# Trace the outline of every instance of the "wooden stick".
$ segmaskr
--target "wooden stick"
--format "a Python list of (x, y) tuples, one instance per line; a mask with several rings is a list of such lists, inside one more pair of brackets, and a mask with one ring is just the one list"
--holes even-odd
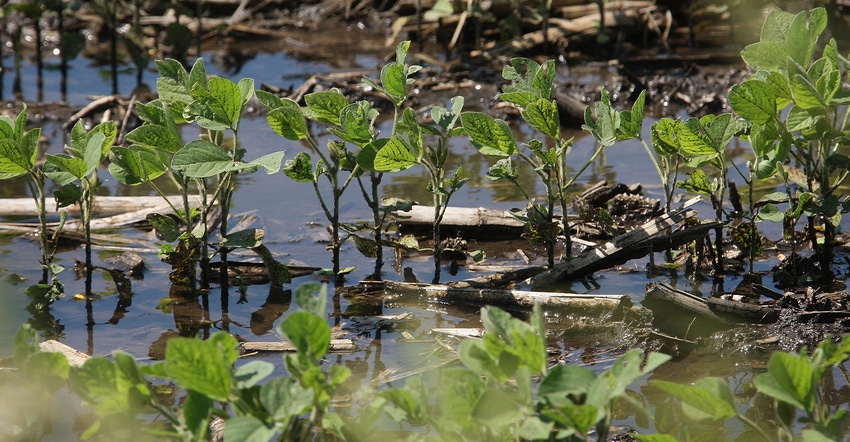
[(447, 302), (452, 302), (478, 304), (510, 305), (522, 307), (531, 307), (536, 303), (550, 307), (556, 306), (575, 307), (602, 307), (611, 309), (623, 305), (630, 307), (632, 303), (630, 298), (626, 295), (582, 294), (551, 292), (540, 292), (517, 290), (464, 287), (454, 287), (449, 285), (412, 283), (392, 281), (385, 281), (385, 290), (397, 293), (414, 294)]
[[(296, 348), (289, 342), (277, 341), (275, 342), (243, 342), (239, 344), (242, 355), (246, 356), (256, 352), (295, 352)], [(350, 339), (332, 339), (330, 343), (329, 352), (335, 353), (346, 352), (352, 352), (356, 350), (356, 347)]]
[(90, 358), (90, 356), (75, 349), (65, 344), (55, 340), (48, 340), (40, 343), (39, 346), (41, 351), (46, 352), (59, 353), (65, 356), (71, 366), (80, 367)]
[[(166, 202), (159, 196), (96, 196), (92, 212), (100, 216), (118, 215), (141, 209), (162, 207)], [(35, 202), (32, 198), (2, 198), (0, 202), (0, 216), (37, 216), (38, 212)], [(177, 207), (183, 208), (182, 197), (177, 195), (167, 197), (170, 202)], [(55, 209), (55, 205), (48, 203), (46, 215), (58, 215), (60, 211)], [(79, 206), (72, 206), (61, 209), (72, 215), (79, 214)], [(201, 197), (193, 195), (189, 197), (190, 205), (198, 205)]]
[(689, 311), (699, 316), (725, 324), (732, 325), (739, 322), (725, 315), (719, 315), (711, 309), (705, 299), (684, 291), (676, 289), (666, 283), (661, 282), (648, 284), (646, 288), (646, 295), (648, 299), (652, 297), (664, 300)]

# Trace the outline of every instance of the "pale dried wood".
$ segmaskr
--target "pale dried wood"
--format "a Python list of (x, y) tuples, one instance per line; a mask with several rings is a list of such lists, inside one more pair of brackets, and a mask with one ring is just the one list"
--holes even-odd
[(529, 307), (538, 304), (547, 307), (564, 307), (595, 308), (599, 307), (611, 309), (621, 306), (631, 307), (631, 299), (625, 295), (585, 294), (498, 289), (466, 287), (456, 287), (448, 285), (399, 282), (395, 281), (385, 281), (385, 291), (396, 293), (414, 294), (445, 302), (458, 303)]
[(778, 319), (779, 310), (770, 305), (752, 304), (731, 300), (711, 297), (706, 299), (707, 303), (713, 311), (723, 314), (728, 314), (736, 316), (742, 321), (760, 323), (775, 323)]
[(47, 340), (40, 343), (39, 347), (42, 352), (60, 353), (66, 358), (71, 366), (80, 367), (90, 358), (90, 356), (56, 340)]
[[(160, 208), (166, 203), (161, 196), (97, 196), (94, 202), (93, 213), (102, 216), (116, 215), (148, 208)], [(0, 216), (37, 216), (38, 212), (35, 202), (32, 198), (2, 198), (0, 202)], [(66, 211), (71, 215), (79, 215), (79, 209), (76, 205), (56, 210), (55, 205), (48, 202), (46, 212), (48, 216), (58, 215), (60, 211)], [(183, 209), (182, 197), (177, 195), (166, 197), (176, 207)], [(200, 202), (200, 196), (189, 196), (190, 205), (197, 206)]]
[[(518, 228), (523, 228), (523, 222), (514, 217), (507, 211), (483, 208), (448, 207), (441, 222), (441, 226), (468, 226), (473, 227), (492, 226)], [(410, 211), (398, 211), (393, 213), (401, 225), (419, 225), (426, 226), (433, 225), (434, 219), (434, 206), (414, 205)]]
[(484, 329), (480, 328), (432, 328), (430, 332), (465, 338), (479, 338), (483, 337), (484, 333)]
[[(276, 341), (274, 342), (243, 342), (239, 344), (241, 353), (244, 355), (256, 352), (293, 352), (298, 351), (290, 342)], [(349, 339), (331, 339), (328, 351), (332, 353), (351, 352), (356, 350), (355, 344)]]

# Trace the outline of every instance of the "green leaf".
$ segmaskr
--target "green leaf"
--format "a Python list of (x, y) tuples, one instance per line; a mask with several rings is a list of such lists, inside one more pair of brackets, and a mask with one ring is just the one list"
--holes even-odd
[(282, 162), (285, 152), (283, 151), (277, 151), (257, 158), (249, 162), (248, 165), (253, 166), (259, 166), (263, 168), (269, 176), (280, 171)]
[(61, 186), (75, 181), (81, 179), (86, 176), (87, 167), (85, 160), (64, 154), (53, 155), (48, 154), (44, 156), (46, 160), (45, 169), (45, 175), (57, 184)]
[(25, 174), (34, 166), (30, 164), (28, 158), (21, 149), (19, 143), (11, 139), (2, 139), (0, 142), (0, 179), (8, 179), (20, 176)]
[(221, 247), (234, 248), (244, 248), (251, 249), (260, 246), (264, 237), (264, 231), (261, 229), (251, 228), (243, 230), (229, 233), (221, 242)]
[(268, 362), (256, 360), (245, 363), (236, 368), (233, 373), (234, 379), (236, 383), (236, 387), (240, 389), (247, 389), (256, 385), (271, 374), (275, 369), (274, 365)]
[(657, 380), (651, 381), (657, 387), (682, 401), (685, 413), (698, 420), (709, 419), (716, 421), (721, 421), (737, 415), (734, 398), (728, 384), (722, 379), (710, 377), (699, 380), (692, 385), (686, 385)]
[(446, 108), (439, 106), (432, 108), (431, 114), (432, 118), (437, 124), (439, 126), (445, 130), (449, 131), (454, 128), (461, 113), (462, 108), (464, 104), (464, 97), (460, 96), (451, 97), (451, 110), (447, 110)]
[(600, 408), (594, 405), (565, 403), (561, 407), (554, 409), (543, 410), (542, 414), (547, 417), (554, 420), (568, 429), (583, 435), (587, 433), (597, 422), (604, 417), (604, 411)]
[(134, 145), (128, 148), (118, 146), (114, 146), (110, 151), (109, 171), (111, 175), (124, 185), (135, 185), (156, 179), (165, 173), (168, 169), (168, 165), (166, 162), (163, 154), (152, 149), (138, 145)]
[(272, 439), (275, 433), (275, 428), (266, 426), (262, 421), (255, 417), (251, 416), (233, 416), (226, 421), (224, 429), (224, 439), (228, 441), (253, 442), (267, 442)]
[[(178, 386), (187, 390), (192, 390), (205, 395), (214, 400), (226, 402), (230, 400), (231, 390), (234, 381), (231, 371), (232, 358), (214, 341), (202, 341), (197, 339), (181, 338), (175, 338), (168, 341), (166, 351), (166, 371), (168, 375)], [(223, 335), (230, 338), (221, 344), (231, 346), (230, 352), (236, 352), (237, 342), (233, 337), (226, 333), (218, 333), (212, 336)]]
[(306, 138), (308, 133), (306, 121), (301, 111), (296, 104), (295, 108), (289, 107), (282, 107), (276, 108), (269, 112), (267, 119), (270, 126), (278, 135), (290, 140), (300, 140)]
[(538, 100), (538, 98), (536, 94), (529, 92), (504, 92), (499, 95), (499, 99), (506, 102), (514, 104), (520, 107), (520, 108), (524, 108), (530, 104)]
[(705, 173), (702, 169), (696, 169), (689, 175), (688, 179), (677, 183), (678, 187), (682, 188), (692, 193), (710, 195), (713, 193), (712, 187)]
[(377, 252), (378, 246), (377, 242), (373, 240), (368, 238), (364, 238), (357, 235), (351, 235), (351, 237), (354, 241), (357, 249), (362, 255), (368, 258), (373, 258), (377, 257)]
[(280, 330), (299, 352), (309, 359), (315, 361), (324, 356), (329, 347), (331, 336), (331, 331), (329, 326), (322, 318), (315, 314), (304, 311), (298, 311), (288, 316), (281, 324)]
[(186, 427), (192, 432), (196, 440), (201, 440), (208, 430), (209, 426), (209, 418), (214, 407), (213, 401), (209, 398), (196, 392), (189, 392), (188, 396), (183, 403), (182, 411), (182, 419), (185, 423)]
[(381, 71), (381, 81), (386, 92), (397, 107), (407, 98), (407, 69), (404, 63), (399, 62), (391, 63), (384, 66)]
[(409, 145), (401, 136), (397, 135), (387, 141), (376, 153), (373, 161), (371, 170), (379, 172), (396, 172), (408, 169), (417, 163), (417, 159), (413, 154)]
[(630, 111), (624, 111), (620, 112), (620, 127), (617, 136), (618, 141), (640, 137), (643, 123), (646, 92), (644, 89), (640, 94), (634, 103)]
[(314, 394), (312, 389), (305, 389), (294, 379), (290, 377), (276, 377), (261, 387), (260, 394), (260, 401), (266, 409), (276, 421), (280, 421), (303, 414), (312, 406)]
[(15, 364), (20, 367), (25, 365), (27, 359), (33, 355), (41, 352), (39, 345), (39, 340), (37, 332), (33, 329), (31, 325), (24, 323), (17, 331), (14, 337), (14, 348), (13, 353)]
[(651, 134), (652, 146), (658, 156), (670, 156), (678, 153), (681, 149), (681, 145), (679, 139), (679, 134), (683, 127), (683, 123), (679, 120), (675, 120), (668, 118), (663, 118), (651, 126)]
[(259, 102), (269, 111), (271, 111), (278, 108), (288, 106), (283, 102), (286, 100), (290, 101), (295, 104), (295, 108), (298, 109), (299, 107), (293, 100), (286, 98), (282, 98), (272, 93), (259, 89), (254, 92)]
[(741, 117), (758, 124), (765, 124), (776, 115), (776, 98), (769, 85), (761, 80), (751, 79), (735, 85), (731, 89), (728, 96), (729, 102), (734, 111)]
[(581, 128), (591, 133), (598, 141), (601, 145), (606, 146), (613, 145), (617, 138), (617, 131), (620, 125), (620, 115), (611, 105), (609, 96), (607, 90), (603, 87), (600, 101), (595, 102), (596, 118), (595, 122), (592, 119), (592, 113), (589, 105), (585, 110), (585, 123)]
[(374, 128), (374, 122), (379, 114), (367, 101), (357, 101), (359, 102), (346, 106), (340, 113), (340, 120), (341, 130), (332, 128), (329, 130), (341, 139), (362, 147), (371, 142), (374, 138), (375, 133)]
[(141, 412), (142, 407), (147, 404), (146, 396), (132, 373), (127, 373), (119, 368), (118, 364), (102, 357), (95, 357), (87, 360), (82, 367), (72, 367), (69, 374), (69, 382), (72, 390), (93, 407), (101, 417), (110, 416), (122, 413), (131, 412), (136, 413)]
[(326, 314), (325, 310), (327, 299), (327, 285), (316, 282), (301, 284), (296, 291), (295, 296), (296, 303), (301, 309), (314, 314), (318, 316), (322, 316)]
[(754, 383), (758, 391), (769, 396), (792, 405), (807, 412), (811, 412), (815, 405), (815, 390), (816, 384), (814, 368), (806, 356), (782, 352), (777, 352), (772, 355), (768, 364), (768, 371), (759, 375), (754, 378)]
[(811, 15), (807, 17), (807, 11), (803, 11), (795, 15), (788, 29), (786, 40), (789, 56), (797, 63), (804, 65), (808, 65), (811, 60), (812, 56), (818, 37), (824, 30), (827, 24), (827, 15), (824, 8), (815, 8), (810, 11)]
[(502, 381), (508, 378), (502, 371), (498, 364), (498, 362), (488, 350), (484, 343), (478, 340), (466, 340), (461, 343), (459, 354), (460, 358), (464, 365), (478, 375), (486, 377), (492, 378), (498, 381)]
[(164, 126), (153, 124), (145, 124), (135, 129), (127, 134), (126, 138), (129, 142), (138, 144), (170, 153), (175, 153), (183, 147), (183, 143), (179, 133), (174, 129)]
[(283, 169), (285, 175), (294, 180), (300, 182), (313, 182), (314, 180), (313, 166), (311, 157), (306, 152), (300, 152), (294, 159), (288, 160), (285, 163)]
[(484, 391), (473, 408), (472, 417), (485, 425), (495, 428), (503, 428), (515, 424), (524, 418), (524, 414), (521, 411), (521, 403), (517, 402), (516, 397), (503, 390), (492, 388)]
[(598, 377), (590, 370), (586, 368), (570, 365), (559, 364), (552, 368), (544, 379), (542, 380), (538, 389), (538, 396), (546, 399), (550, 401), (555, 401), (566, 398), (569, 394), (579, 396), (585, 394), (589, 385)]
[(348, 99), (336, 89), (331, 89), (333, 90), (316, 92), (308, 94), (304, 97), (307, 108), (304, 112), (306, 117), (323, 123), (335, 126), (340, 126), (340, 114), (344, 108), (349, 105)]
[(83, 191), (81, 187), (74, 183), (70, 183), (64, 185), (59, 189), (54, 192), (54, 196), (58, 208), (68, 207), (81, 201), (83, 195)]
[(87, 141), (83, 157), (86, 167), (84, 176), (89, 176), (100, 166), (102, 159), (105, 155), (103, 149), (103, 145), (107, 145), (106, 140), (106, 136), (102, 133), (98, 132), (91, 135)]
[(221, 173), (249, 168), (250, 166), (244, 163), (235, 163), (230, 154), (214, 143), (204, 140), (192, 140), (185, 147), (175, 154), (172, 160), (172, 167), (189, 177), (202, 178), (211, 177)]
[(554, 100), (550, 101), (542, 99), (529, 103), (522, 113), (523, 118), (536, 130), (551, 138), (560, 139), (560, 123), (557, 106)]
[[(218, 77), (213, 77), (208, 80), (208, 92), (216, 100), (207, 104), (216, 111), (216, 115), (224, 115), (227, 120), (219, 120), (218, 122), (227, 124), (231, 128), (236, 129), (240, 120), (243, 104), (248, 101), (244, 98), (243, 91), (249, 91), (253, 94), (253, 80), (248, 81), (249, 84), (242, 84), (243, 87), (226, 78)], [(244, 80), (239, 83), (246, 83)]]
[(487, 114), (478, 112), (463, 112), (460, 117), (462, 124), (474, 146), (484, 155), (502, 157), (506, 157), (512, 155), (517, 152), (517, 147), (510, 129), (504, 120), (498, 120)]
[(151, 213), (146, 216), (147, 221), (150, 222), (160, 236), (167, 242), (175, 242), (181, 234), (180, 229), (176, 221), (172, 217), (156, 213)]

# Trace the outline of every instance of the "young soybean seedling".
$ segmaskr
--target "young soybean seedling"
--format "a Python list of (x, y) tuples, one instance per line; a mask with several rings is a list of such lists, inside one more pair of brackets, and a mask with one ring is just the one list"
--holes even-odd
[(66, 148), (67, 154), (46, 155), (45, 174), (50, 180), (63, 187), (56, 193), (56, 199), (59, 207), (65, 207), (74, 204), (79, 204), (85, 239), (85, 260), (86, 274), (85, 291), (88, 296), (91, 292), (91, 274), (93, 268), (91, 254), (91, 221), (95, 195), (100, 183), (97, 173), (99, 167), (105, 159), (117, 135), (117, 126), (112, 122), (107, 122), (97, 125), (90, 131), (86, 131), (80, 120), (71, 130), (71, 143)]
[(451, 109), (439, 106), (432, 107), (431, 117), (437, 126), (420, 123), (413, 109), (403, 106), (407, 98), (408, 89), (413, 82), (412, 75), (421, 70), (420, 66), (405, 64), (410, 42), (401, 42), (396, 49), (396, 61), (385, 66), (381, 71), (381, 84), (364, 77), (365, 82), (388, 97), (394, 105), (394, 123), (390, 138), (378, 139), (364, 147), (357, 156), (357, 164), (364, 169), (376, 173), (396, 172), (408, 169), (418, 164), (427, 170), (429, 181), (426, 189), (431, 193), (434, 210), (433, 232), (435, 272), (433, 282), (438, 284), (441, 276), (442, 246), (440, 226), (451, 198), (469, 179), (463, 177), (462, 166), (449, 176), (446, 167), (449, 151), (449, 138), (461, 134), (463, 130), (457, 126), (464, 100), (458, 96), (451, 99)]
[[(375, 135), (374, 122), (379, 113), (364, 101), (351, 104), (337, 89), (315, 92), (305, 96), (306, 108), (302, 109), (294, 100), (281, 98), (264, 91), (257, 91), (257, 96), (263, 105), (269, 110), (268, 121), (273, 130), (282, 137), (294, 141), (306, 141), (320, 158), (315, 164), (307, 152), (298, 153), (294, 159), (287, 160), (284, 166), (284, 174), (295, 181), (311, 183), (325, 215), (331, 225), (332, 271), (337, 283), (343, 282), (340, 264), (340, 249), (343, 241), (340, 237), (340, 199), (352, 181), (362, 171), (356, 166), (354, 154), (348, 150), (348, 143), (362, 148), (373, 140)], [(326, 152), (320, 148), (317, 141), (308, 131), (307, 118), (325, 126), (340, 139), (328, 141)], [(329, 203), (320, 188), (320, 181), (323, 177), (331, 186)]]
[(47, 307), (64, 292), (63, 286), (56, 276), (63, 270), (62, 266), (52, 262), (59, 234), (64, 224), (67, 214), (62, 210), (58, 227), (54, 231), (52, 238), (48, 233), (46, 209), (45, 176), (43, 169), (36, 165), (41, 128), (25, 131), (28, 113), (25, 105), (15, 120), (4, 115), (0, 116), (0, 180), (23, 177), (37, 208), (39, 223), (39, 240), (41, 256), (42, 276), (40, 283), (28, 289), (28, 293), (38, 300), (36, 305), (40, 309)]

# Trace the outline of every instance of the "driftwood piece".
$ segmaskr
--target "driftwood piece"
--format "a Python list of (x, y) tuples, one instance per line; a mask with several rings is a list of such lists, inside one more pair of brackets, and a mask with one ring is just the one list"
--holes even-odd
[(648, 283), (646, 289), (646, 295), (647, 299), (658, 299), (666, 301), (691, 312), (701, 317), (719, 322), (723, 324), (730, 325), (738, 323), (736, 319), (726, 315), (714, 312), (704, 298), (695, 295), (675, 288), (663, 282), (657, 283)]
[[(522, 233), (523, 223), (511, 215), (508, 211), (484, 208), (448, 207), (441, 222), (441, 227), (447, 232), (451, 230), (463, 230), (463, 238), (516, 238)], [(403, 227), (416, 231), (430, 232), (432, 228), (434, 219), (434, 206), (415, 205), (408, 211), (398, 211), (393, 213), (398, 223)]]
[(41, 351), (46, 352), (60, 353), (65, 356), (71, 366), (80, 367), (90, 358), (90, 356), (75, 349), (65, 344), (55, 340), (47, 340), (40, 343), (39, 347)]
[[(241, 356), (249, 356), (254, 353), (277, 352), (293, 352), (298, 351), (290, 342), (279, 342), (243, 342), (239, 344)], [(331, 339), (329, 350), (330, 353), (339, 353), (352, 352), (356, 350), (355, 344), (349, 339)]]
[(124, 99), (119, 95), (109, 95), (96, 99), (85, 106), (69, 118), (69, 120), (63, 125), (63, 129), (67, 129), (71, 127), (82, 118), (88, 117), (92, 114), (111, 108)]
[[(106, 216), (123, 214), (129, 212), (149, 208), (160, 208), (166, 203), (160, 196), (97, 196), (94, 202), (93, 213), (99, 216)], [(30, 198), (2, 198), (0, 202), (0, 216), (37, 216), (38, 212), (34, 200)], [(181, 195), (168, 196), (168, 200), (177, 207), (182, 209), (183, 205)], [(79, 215), (79, 207), (75, 206), (61, 208), (73, 216)], [(59, 211), (55, 209), (55, 205), (47, 203), (47, 215), (58, 215)], [(199, 196), (189, 196), (190, 205), (197, 206), (201, 200)]]
[(653, 297), (667, 301), (694, 313), (706, 318), (719, 321), (726, 324), (734, 324), (743, 322), (756, 323), (773, 323), (777, 321), (779, 312), (774, 306), (748, 303), (726, 299), (711, 297), (705, 298), (674, 288), (667, 284), (663, 283), (651, 283), (646, 286), (647, 298)]
[(449, 285), (412, 283), (392, 281), (385, 281), (384, 285), (386, 291), (402, 294), (413, 294), (445, 302), (484, 305), (514, 306), (528, 308), (538, 303), (546, 307), (565, 307), (613, 309), (621, 306), (626, 307), (632, 307), (631, 299), (625, 295), (579, 294), (552, 292), (539, 292), (519, 290), (494, 289), (467, 287), (454, 287)]
[(746, 322), (763, 323), (773, 323), (777, 321), (779, 314), (778, 310), (774, 307), (769, 305), (753, 304), (732, 300), (710, 297), (705, 299), (712, 310), (719, 313), (728, 314), (735, 316)]
[(441, 334), (462, 338), (479, 338), (483, 337), (485, 331), (481, 328), (432, 328), (430, 332)]
[(586, 275), (602, 269), (613, 267), (635, 257), (636, 251), (641, 252), (654, 247), (655, 244), (650, 242), (651, 238), (681, 223), (687, 218), (693, 215), (693, 211), (687, 208), (694, 204), (699, 198), (695, 198), (685, 203), (683, 208), (660, 216), (608, 242), (589, 250), (566, 262), (556, 264), (553, 268), (532, 277), (527, 282), (533, 287), (540, 287), (553, 284), (559, 281)]

